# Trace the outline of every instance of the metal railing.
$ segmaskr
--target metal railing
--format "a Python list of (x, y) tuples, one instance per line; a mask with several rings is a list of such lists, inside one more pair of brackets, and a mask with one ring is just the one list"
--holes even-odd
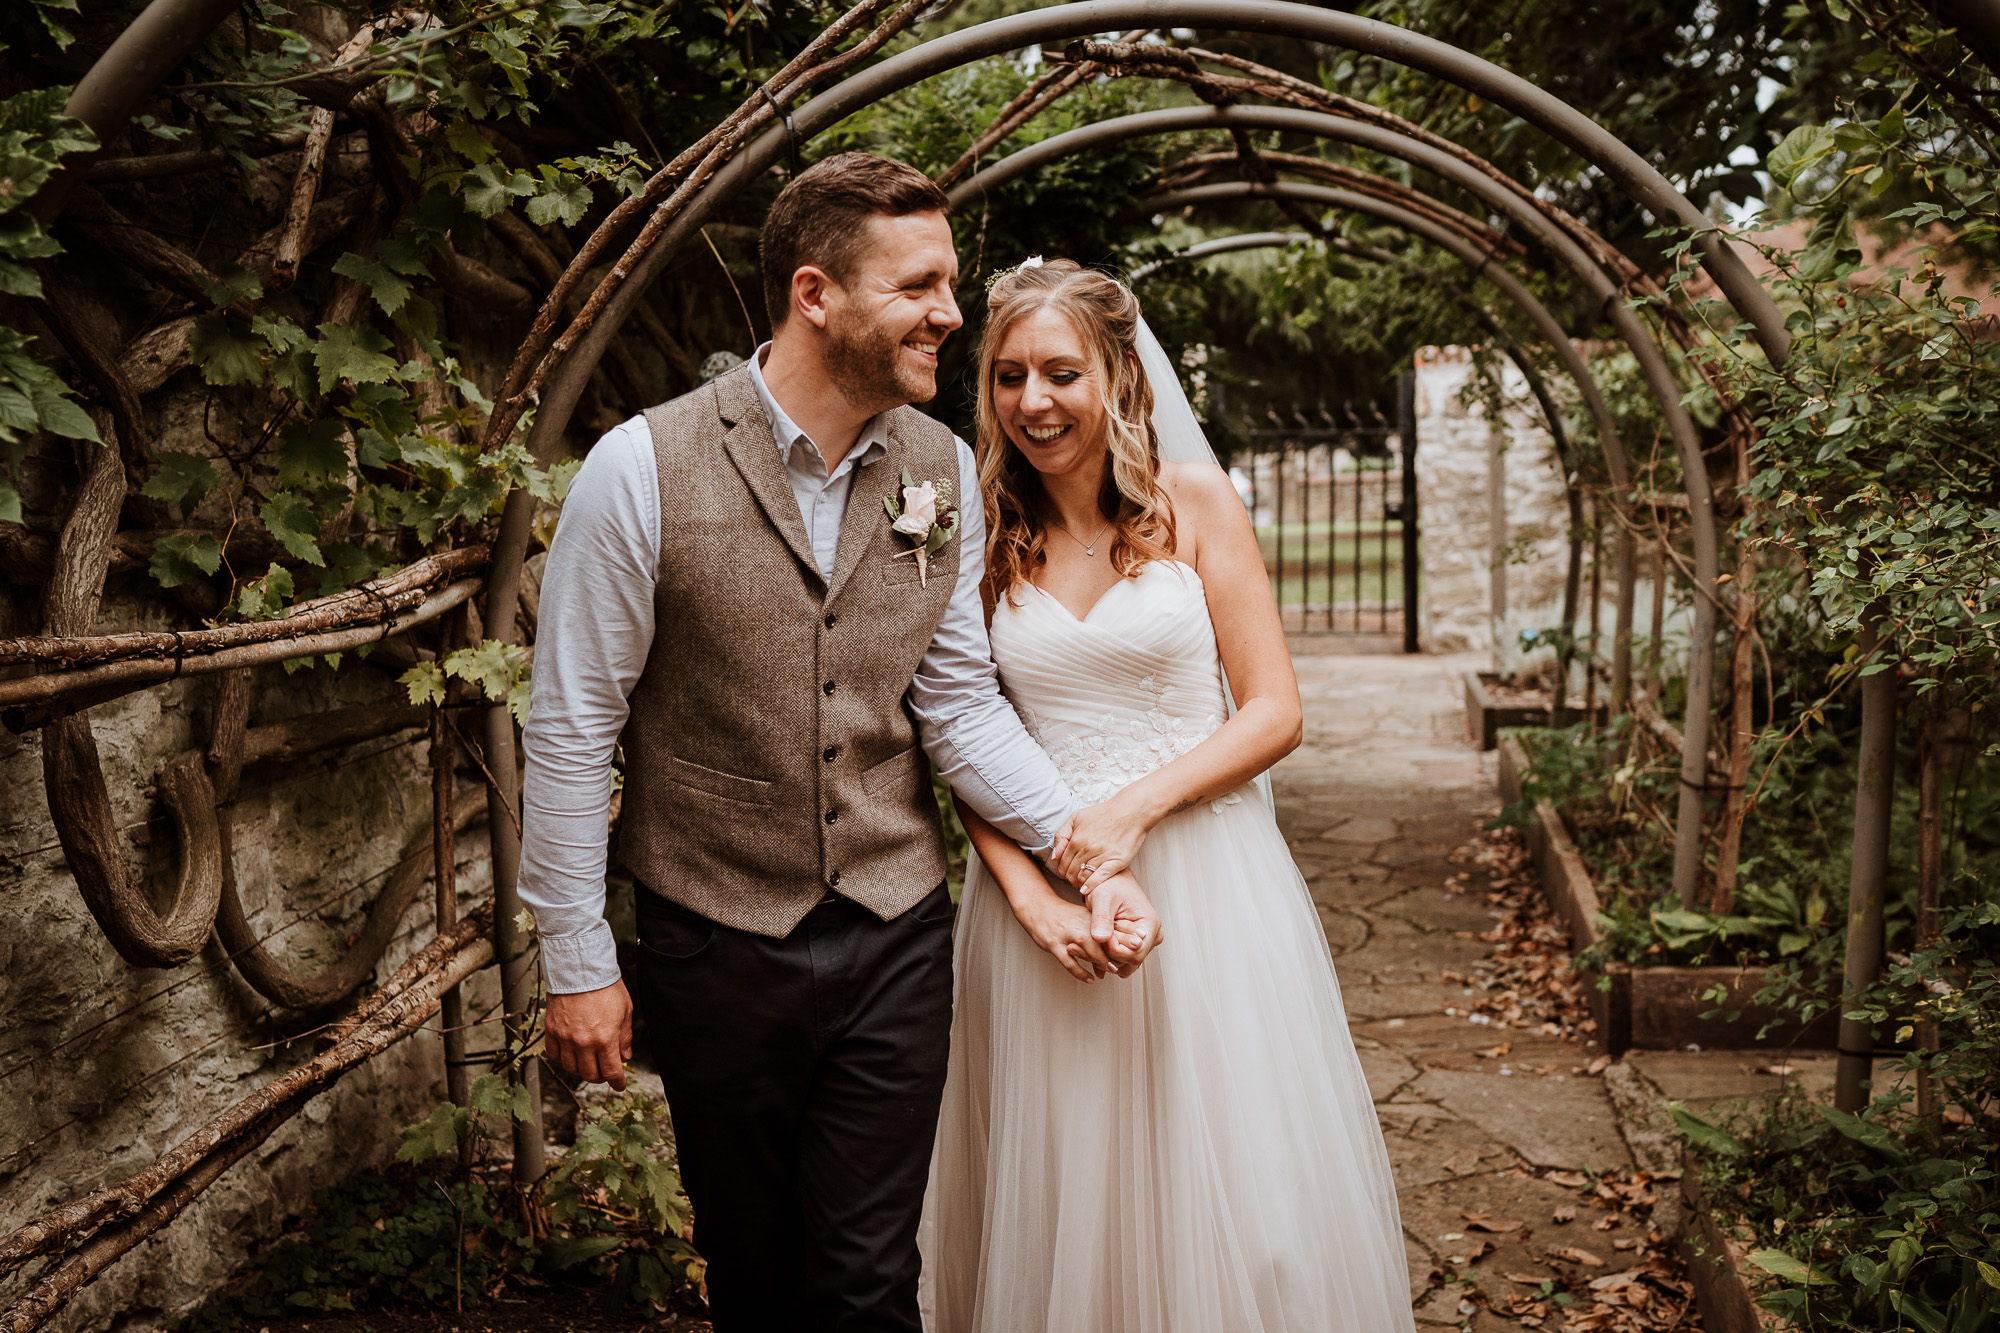
[(1407, 410), (1392, 425), (1375, 406), (1332, 411), (1320, 404), (1309, 411), (1295, 408), (1287, 419), (1270, 410), (1262, 422), (1239, 418), (1230, 434), (1250, 447), (1238, 453), (1230, 473), (1249, 510), (1286, 631), (1295, 633), (1402, 635), (1405, 651), (1416, 651), (1417, 526), (1415, 520), (1414, 429)]

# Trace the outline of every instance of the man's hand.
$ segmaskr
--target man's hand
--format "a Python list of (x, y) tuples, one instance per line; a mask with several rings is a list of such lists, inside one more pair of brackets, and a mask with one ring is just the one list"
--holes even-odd
[(1119, 976), (1128, 978), (1163, 939), (1163, 927), (1157, 913), (1143, 889), (1130, 875), (1121, 874), (1113, 877), (1089, 892), (1088, 899), (1092, 914), (1091, 936), (1103, 949)]
[(549, 996), (545, 1024), (545, 1054), (558, 1068), (585, 1083), (604, 1082), (620, 1092), (627, 1086), (623, 1064), (632, 1054), (632, 1004), (625, 985), (621, 981), (594, 991)]

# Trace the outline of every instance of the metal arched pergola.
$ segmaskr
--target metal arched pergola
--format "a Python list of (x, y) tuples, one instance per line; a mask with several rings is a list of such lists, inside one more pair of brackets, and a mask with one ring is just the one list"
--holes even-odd
[[(838, 84), (798, 108), (783, 125), (772, 125), (700, 183), (653, 246), (631, 262), (613, 266), (619, 285), (590, 329), (563, 353), (563, 372), (549, 378), (527, 443), (542, 464), (554, 461), (583, 388), (586, 372), (599, 362), (651, 282), (723, 205), (803, 143), (869, 104), (939, 73), (994, 55), (1108, 32), (1186, 28), (1273, 34), (1374, 55), (1435, 76), (1509, 110), (1578, 153), (1657, 220), (1691, 227), (1702, 265), (1774, 363), (1787, 360), (1791, 340), (1777, 306), (1706, 217), (1650, 164), (1602, 127), (1549, 92), (1475, 55), (1393, 25), (1283, 0), (1089, 0), (1007, 16), (921, 43)], [(1698, 752), (1684, 755), (1674, 880), (1683, 901), (1692, 901), (1698, 877), (1713, 643), (1701, 656), (1699, 679), (1692, 660), (1686, 733), (1702, 737)], [(484, 618), (486, 624), (513, 624), (530, 534), (533, 499), (519, 490), (509, 497), (495, 547)], [(489, 708), (485, 729), (496, 770), (513, 772), (513, 725), (504, 707)], [(494, 846), (495, 887), (503, 903), (511, 901), (518, 870), (519, 845), (504, 827)], [(1696, 598), (1697, 613), (1713, 629), (1712, 587)]]
[[(1288, 107), (1174, 107), (1096, 122), (1053, 137), (1013, 154), (956, 187), (950, 195), (955, 207), (1063, 157), (1138, 137), (1171, 132), (1279, 130), (1351, 144), (1404, 160), (1458, 186), (1522, 227), (1569, 268), (1633, 353), (1677, 447), (1689, 506), (1697, 591), (1688, 667), (1688, 704), (1683, 739), (1681, 797), (1676, 819), (1676, 887), (1686, 901), (1693, 897), (1698, 880), (1717, 616), (1713, 591), (1721, 572), (1710, 488), (1697, 430), (1682, 401), (1682, 388), (1661, 346), (1626, 302), (1618, 284), (1580, 244), (1541, 209), (1452, 154), (1388, 127)], [(1628, 681), (1636, 556), (1631, 534), (1621, 526), (1617, 544), (1618, 585), (1613, 644), (1614, 709), (1622, 705), (1622, 686)], [(1630, 492), (1629, 467), (1614, 428), (1606, 437), (1606, 459), (1614, 487), (1621, 494)], [(1439, 236), (1454, 234), (1405, 208), (1398, 224), (1423, 221)], [(1301, 199), (1288, 190), (1315, 188), (1272, 183), (1268, 197)], [(1230, 186), (1209, 186), (1154, 199), (1155, 207), (1168, 208), (1167, 200)], [(1601, 434), (1611, 422), (1599, 399), (1591, 406)], [(1378, 194), (1408, 188), (1377, 177)]]
[[(1284, 248), (1318, 241), (1338, 252), (1376, 264), (1403, 269), (1440, 288), (1486, 329), (1496, 345), (1520, 371), (1549, 431), (1563, 481), (1569, 524), (1561, 622), (1568, 633), (1576, 622), (1581, 580), (1581, 532), (1584, 522), (1580, 493), (1573, 479), (1576, 464), (1561, 413), (1533, 361), (1490, 310), (1465, 289), (1427, 267), (1389, 251), (1332, 234), (1317, 236), (1304, 232), (1263, 231), (1213, 238), (1136, 268), (1129, 276), (1135, 285), (1176, 263), (1195, 262), (1219, 255), (1261, 249)], [(1551, 722), (1561, 726), (1565, 713), (1566, 674), (1558, 674)], [(1413, 483), (1404, 496), (1404, 521), (1409, 524), (1416, 516)], [(1586, 364), (1588, 392), (1598, 392), (1593, 378), (1589, 378)], [(1409, 563), (1414, 543), (1406, 543), (1404, 559)]]

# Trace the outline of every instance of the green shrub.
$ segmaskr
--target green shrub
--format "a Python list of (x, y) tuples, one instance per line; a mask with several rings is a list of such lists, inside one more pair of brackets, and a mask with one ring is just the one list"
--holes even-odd
[[(1995, 1177), (2000, 1124), (2000, 908), (1985, 904), (1953, 914), (1933, 946), (1891, 966), (1864, 1005), (1851, 1013), (1877, 1025), (1877, 1042), (1918, 1043), (1902, 1062), (1903, 1076), (1854, 1116), (1796, 1093), (1732, 1124), (1717, 1125), (1676, 1107), (1675, 1118), (1701, 1158), (1701, 1170), (1720, 1220), (1748, 1243), (1759, 1305), (1800, 1329), (1968, 1333), (2000, 1327), (2000, 1177)], [(1919, 1112), (1913, 1088), (1920, 1067), (1931, 1080), (1933, 1106)]]
[[(441, 1105), (426, 1119), (405, 1129), (397, 1164), (324, 1188), (277, 1242), (254, 1258), (237, 1281), (181, 1324), (186, 1333), (222, 1333), (250, 1320), (396, 1304), (473, 1305), (518, 1283), (572, 1282), (661, 1310), (699, 1286), (704, 1265), (685, 1238), (688, 1216), (677, 1169), (659, 1155), (666, 1107), (630, 1090), (583, 1118), (574, 1145), (542, 1182), (523, 1188), (486, 1163), (497, 1135), (528, 1112), (524, 1093), (495, 1073), (474, 1082), (467, 1106)], [(457, 1171), (459, 1145), (469, 1145), (474, 1165)], [(426, 1167), (432, 1161), (452, 1164), (445, 1172)]]

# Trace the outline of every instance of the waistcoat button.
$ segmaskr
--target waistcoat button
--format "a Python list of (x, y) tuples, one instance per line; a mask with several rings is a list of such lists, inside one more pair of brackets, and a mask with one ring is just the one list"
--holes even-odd
[(824, 618), (825, 627), (829, 629), (833, 628), (836, 624), (837, 616), (833, 614), (827, 614)]
[(830, 873), (828, 877), (828, 884), (831, 886), (836, 886), (840, 883), (841, 877), (840, 872), (836, 870)]
[(824, 817), (825, 823), (831, 825), (837, 822), (839, 814), (838, 810), (828, 810)]
[(834, 695), (836, 687), (835, 682), (828, 681), (823, 684), (823, 693), (828, 696)]
[(830, 763), (836, 759), (838, 754), (838, 747), (834, 746), (829, 746), (823, 752), (823, 760)]

